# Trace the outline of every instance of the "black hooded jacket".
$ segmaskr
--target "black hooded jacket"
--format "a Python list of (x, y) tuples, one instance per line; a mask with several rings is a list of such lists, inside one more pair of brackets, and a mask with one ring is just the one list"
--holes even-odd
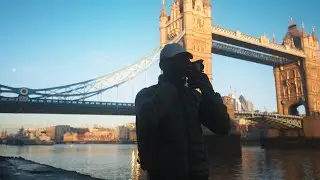
[(135, 100), (136, 114), (136, 127), (140, 164), (142, 168), (152, 174), (173, 172), (180, 179), (196, 179), (200, 176), (208, 176), (208, 170), (206, 160), (205, 148), (202, 137), (202, 130), (201, 125), (205, 126), (217, 135), (226, 135), (230, 130), (230, 119), (225, 106), (220, 95), (212, 90), (200, 93), (197, 91), (186, 87), (178, 91), (171, 83), (159, 81), (158, 84), (141, 90), (137, 95)]

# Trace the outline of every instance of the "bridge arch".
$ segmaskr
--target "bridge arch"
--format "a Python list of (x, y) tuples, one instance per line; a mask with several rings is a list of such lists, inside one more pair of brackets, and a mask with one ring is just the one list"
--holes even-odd
[(298, 103), (291, 104), (288, 109), (288, 114), (291, 115), (301, 115), (306, 113), (306, 104), (304, 100), (300, 99), (300, 100), (296, 102)]
[(305, 114), (306, 112), (306, 107), (307, 105), (305, 99), (302, 97), (297, 100), (293, 99), (294, 100), (284, 101), (286, 100), (281, 101), (281, 104), (282, 108), (279, 108), (283, 110), (279, 112), (281, 113), (280, 114), (294, 115), (298, 115)]

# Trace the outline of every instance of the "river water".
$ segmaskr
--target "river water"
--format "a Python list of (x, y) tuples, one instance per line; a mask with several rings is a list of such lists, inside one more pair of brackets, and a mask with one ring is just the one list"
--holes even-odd
[[(105, 179), (116, 180), (126, 180), (133, 179), (142, 180), (146, 179), (144, 173), (136, 162), (137, 158), (137, 150), (136, 145), (65, 145), (43, 146), (27, 146), (21, 147), (0, 145), (0, 156), (18, 156), (41, 163), (68, 170), (73, 170), (78, 172)], [(270, 150), (266, 151), (258, 147), (242, 147), (242, 156), (238, 158), (234, 158), (222, 157), (216, 160), (210, 165), (211, 179), (224, 180), (249, 180), (254, 179), (279, 180), (283, 179), (288, 180), (307, 180), (320, 179), (320, 151), (310, 151)]]

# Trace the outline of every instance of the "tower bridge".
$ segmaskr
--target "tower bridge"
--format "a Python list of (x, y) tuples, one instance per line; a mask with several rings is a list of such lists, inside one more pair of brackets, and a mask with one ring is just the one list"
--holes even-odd
[[(273, 115), (262, 116), (289, 126), (300, 126), (297, 122), (291, 123), (282, 121), (282, 119), (290, 119), (289, 115), (297, 115), (297, 107), (301, 105), (305, 106), (307, 116), (312, 116), (320, 112), (320, 66), (319, 43), (318, 39), (315, 34), (314, 27), (311, 34), (307, 34), (303, 24), (300, 30), (297, 25), (292, 21), (289, 26), (282, 43), (278, 45), (275, 40), (263, 35), (260, 37), (254, 37), (246, 34), (238, 30), (230, 30), (213, 24), (211, 12), (211, 5), (209, 0), (175, 0), (170, 7), (170, 12), (167, 11), (163, 2), (160, 14), (160, 47), (156, 48), (153, 52), (140, 60), (128, 66), (107, 75), (93, 79), (67, 85), (40, 89), (28, 88), (17, 88), (4, 85), (0, 85), (0, 113), (28, 113), (93, 114), (134, 115), (134, 106), (132, 102), (128, 103), (110, 102), (96, 102), (91, 100), (91, 98), (109, 91), (113, 89), (117, 89), (123, 85), (149, 69), (154, 64), (158, 62), (160, 52), (165, 44), (176, 42), (181, 44), (190, 52), (194, 55), (194, 60), (203, 59), (205, 67), (204, 71), (212, 81), (212, 53), (217, 54), (273, 67), (274, 74), (278, 115), (274, 119)], [(298, 121), (300, 121), (300, 117), (294, 116)], [(283, 117), (279, 121), (279, 117)]]

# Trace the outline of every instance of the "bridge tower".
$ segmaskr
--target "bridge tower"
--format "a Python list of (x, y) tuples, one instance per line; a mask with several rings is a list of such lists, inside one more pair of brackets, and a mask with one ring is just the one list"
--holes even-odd
[(304, 105), (307, 115), (312, 115), (313, 113), (320, 112), (320, 63), (319, 46), (319, 42), (315, 34), (315, 29), (313, 28), (312, 32), (309, 36), (305, 31), (304, 25), (302, 25), (302, 32), (298, 29), (296, 25), (292, 20), (288, 28), (288, 31), (283, 41), (283, 45), (287, 48), (296, 48), (304, 51), (306, 56), (305, 58), (295, 63), (282, 66), (278, 67), (274, 67), (274, 72), (276, 88), (278, 112), (281, 114), (297, 114), (297, 106)]
[(174, 0), (173, 4), (169, 7), (171, 8), (170, 15), (167, 15), (164, 0), (162, 0), (162, 8), (160, 16), (160, 43), (162, 47), (169, 41), (174, 38), (182, 32), (185, 31), (185, 34), (183, 38), (179, 43), (185, 47), (194, 56), (193, 60), (203, 59), (205, 68), (204, 71), (212, 82), (212, 38), (211, 27), (212, 23), (211, 10), (210, 0)]

